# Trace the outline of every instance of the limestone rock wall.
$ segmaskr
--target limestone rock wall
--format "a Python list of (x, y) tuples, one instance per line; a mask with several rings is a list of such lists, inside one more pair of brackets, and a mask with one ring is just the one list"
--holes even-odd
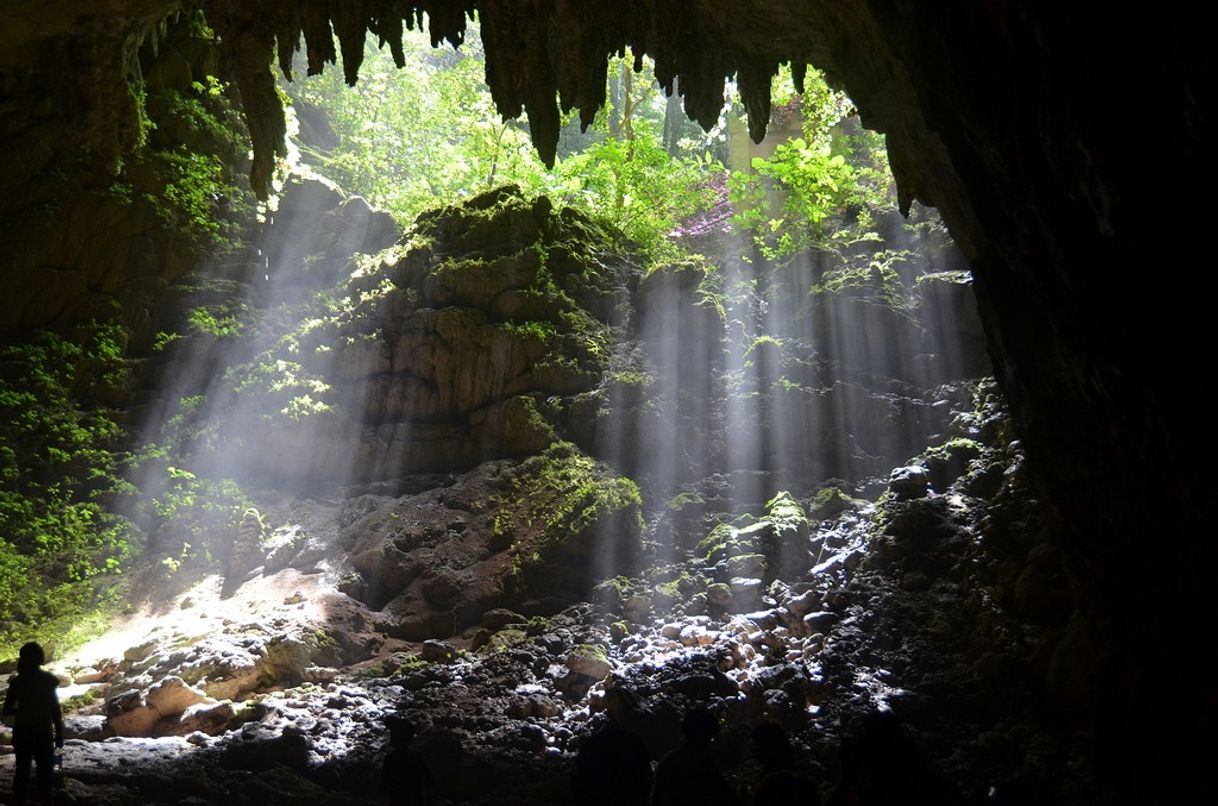
[[(207, 253), (222, 220), (229, 227), (249, 188), (243, 191), (246, 132), (234, 110), (235, 94), (221, 95), (208, 78), (222, 72), (220, 50), (198, 18), (173, 14), (160, 3), (131, 3), (127, 13), (53, 16), (48, 7), (36, 12), (21, 4), (0, 32), (0, 148), (5, 164), (0, 195), (0, 264), (10, 291), (0, 309), (0, 335), (18, 335), (34, 328), (118, 317), (141, 339), (150, 339), (159, 294)], [(222, 197), (200, 183), (223, 176), (234, 184)], [(189, 196), (190, 208), (173, 201)]]
[[(457, 206), (424, 215), (398, 245), (357, 269), (342, 252), (340, 237), (324, 245), (346, 279), (321, 270), (325, 265), (296, 240), (296, 256), (260, 293), (270, 307), (263, 334), (253, 336), (252, 359), (233, 368), (234, 382), (213, 389), (225, 444), (218, 454), (227, 471), (270, 484), (309, 483), (328, 485), (392, 481), (408, 473), (464, 471), (487, 459), (522, 458), (542, 450), (571, 424), (574, 399), (595, 389), (603, 379), (613, 326), (626, 316), (634, 267), (627, 250), (573, 210), (553, 211), (547, 198), (527, 199), (514, 188), (502, 188)], [(285, 243), (275, 227), (314, 233), (325, 209), (312, 209), (308, 197), (339, 198), (309, 182), (289, 188), (283, 222), (270, 228), (270, 243)], [(365, 250), (387, 245), (344, 227), (354, 222), (346, 215), (335, 226)], [(308, 315), (286, 308), (331, 285), (333, 297), (312, 298)], [(184, 362), (199, 351), (188, 345), (182, 348)], [(180, 367), (166, 370), (166, 377), (183, 374)]]

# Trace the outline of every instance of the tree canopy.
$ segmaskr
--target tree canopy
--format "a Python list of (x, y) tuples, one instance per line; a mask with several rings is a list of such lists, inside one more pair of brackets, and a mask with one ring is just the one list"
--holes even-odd
[(527, 120), (500, 120), (484, 80), (485, 63), (478, 33), (472, 29), (461, 49), (435, 48), (421, 31), (409, 32), (404, 43), (405, 66), (398, 69), (388, 51), (368, 45), (357, 84), (349, 88), (337, 70), (283, 84), (300, 124), (295, 138), (304, 158), (347, 191), (362, 195), (407, 223), (423, 210), (472, 196), (500, 184), (513, 183), (606, 220), (649, 249), (665, 249), (686, 219), (731, 202), (736, 226), (750, 233), (770, 256), (788, 255), (812, 245), (844, 211), (878, 207), (888, 202), (890, 180), (880, 138), (848, 123), (854, 109), (845, 96), (831, 90), (817, 71), (808, 69), (798, 98), (789, 69), (781, 72), (774, 89), (778, 109), (794, 110), (802, 119), (803, 136), (778, 146), (771, 157), (754, 159), (749, 171), (729, 171), (729, 117), (744, 118), (736, 99), (709, 133), (687, 119), (676, 96), (667, 97), (656, 82), (642, 79), (652, 71), (635, 72), (634, 54), (625, 53), (610, 65), (606, 104), (587, 131), (581, 131), (573, 113), (565, 118), (555, 166), (548, 170), (538, 158), (529, 139)]

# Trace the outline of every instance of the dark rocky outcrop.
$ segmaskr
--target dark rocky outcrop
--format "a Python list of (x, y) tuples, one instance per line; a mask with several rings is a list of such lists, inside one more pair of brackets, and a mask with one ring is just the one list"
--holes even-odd
[[(756, 771), (747, 760), (749, 730), (760, 721), (777, 722), (790, 734), (800, 767), (825, 797), (854, 773), (848, 748), (882, 712), (903, 738), (898, 752), (876, 755), (867, 764), (886, 786), (919, 773), (942, 793), (928, 803), (997, 797), (1045, 802), (1087, 802), (1118, 797), (1085, 763), (1086, 738), (1044, 730), (1045, 671), (1061, 661), (1056, 637), (1074, 628), (1056, 600), (1069, 592), (1059, 556), (1047, 546), (1052, 513), (1036, 501), (1025, 461), (989, 384), (980, 384), (977, 399), (957, 409), (955, 439), (972, 441), (974, 454), (951, 484), (872, 503), (841, 494), (776, 495), (769, 506), (711, 529), (687, 526), (704, 541), (671, 564), (648, 563), (596, 590), (597, 603), (568, 606), (572, 572), (638, 513), (630, 504), (604, 507), (586, 530), (567, 528), (568, 514), (586, 509), (591, 490), (615, 485), (602, 467), (564, 446), (527, 462), (496, 461), (417, 495), (352, 497), (340, 502), (295, 502), (263, 512), (270, 520), (294, 519), (309, 539), (272, 543), (287, 568), (269, 569), (214, 607), (249, 616), (245, 623), (212, 611), (193, 621), (181, 599), (179, 624), (202, 632), (135, 633), (122, 658), (71, 671), (76, 682), (102, 682), (109, 729), (121, 735), (103, 743), (97, 717), (75, 716), (67, 758), (69, 787), (86, 802), (112, 792), (155, 803), (174, 781), (176, 795), (208, 799), (250, 775), (276, 781), (264, 803), (371, 797), (387, 716), (406, 717), (417, 729), (416, 748), (437, 774), (436, 797), (476, 803), (565, 803), (573, 755), (601, 726), (609, 688), (632, 692), (623, 721), (659, 757), (680, 742), (682, 714), (695, 707), (708, 709), (723, 721), (716, 758), (734, 785), (748, 786)], [(393, 619), (412, 634), (450, 637), (405, 643), (367, 629), (394, 631)], [(217, 578), (192, 592), (210, 598), (220, 594)], [(326, 542), (354, 548), (318, 555), (314, 546)], [(363, 598), (363, 603), (332, 590), (334, 583)], [(241, 701), (211, 703), (207, 694)]]
[(459, 478), (454, 484), (410, 497), (384, 501), (342, 531), (335, 547), (343, 553), (341, 589), (374, 610), (376, 623), (389, 635), (415, 641), (457, 635), (485, 620), (484, 614), (507, 607), (517, 608), (526, 617), (549, 615), (588, 596), (594, 583), (607, 575), (638, 571), (642, 562), (640, 500), (636, 486), (567, 445), (558, 445), (520, 464), (504, 461), (487, 463)]

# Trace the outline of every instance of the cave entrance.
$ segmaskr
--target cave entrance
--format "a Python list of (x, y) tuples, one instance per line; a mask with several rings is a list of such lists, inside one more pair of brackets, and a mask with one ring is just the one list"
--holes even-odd
[[(331, 71), (289, 84), (289, 153), (257, 234), (200, 270), (183, 296), (181, 329), (163, 338), (158, 395), (144, 410), (142, 461), (130, 480), (146, 497), (148, 608), (83, 653), (117, 651), (124, 658), (96, 675), (105, 687), (144, 687), (107, 703), (107, 726), (123, 736), (228, 735), (252, 715), (279, 742), (289, 722), (319, 720), (345, 677), (350, 700), (413, 713), (437, 736), (444, 719), (511, 697), (494, 730), (532, 749), (573, 752), (575, 734), (560, 724), (596, 714), (612, 678), (653, 695), (680, 684), (683, 707), (709, 699), (728, 716), (749, 704), (805, 727), (825, 704), (820, 655), (850, 601), (836, 594), (865, 561), (882, 499), (918, 500), (947, 490), (981, 451), (977, 400), (992, 395), (966, 267), (932, 210), (901, 218), (882, 144), (815, 71), (778, 75), (768, 138), (750, 143), (738, 99), (706, 133), (645, 76), (653, 66), (631, 54), (610, 63), (604, 109), (583, 123), (564, 117), (553, 167), (536, 159), (525, 123), (497, 120), (477, 32), (456, 52), (407, 34), (399, 66), (369, 46), (353, 89)], [(960, 515), (944, 497), (909, 516), (919, 534), (958, 538)], [(352, 732), (333, 718), (323, 728), (334, 765), (357, 753), (355, 738), (372, 717), (362, 711)], [(893, 692), (880, 668), (858, 666), (854, 682), (877, 701)], [(656, 752), (672, 745), (671, 713), (654, 709)], [(476, 699), (411, 699), (458, 682)]]
[[(485, 461), (535, 462), (509, 474), (514, 486), (557, 508), (538, 530), (539, 512), (520, 507), (497, 519), (491, 548), (510, 561), (512, 578), (491, 575), (506, 600), (544, 613), (622, 574), (658, 573), (657, 613), (691, 595), (688, 561), (757, 604), (769, 587), (824, 559), (827, 543), (808, 544), (808, 514), (831, 517), (884, 495), (898, 466), (905, 486), (944, 491), (978, 449), (969, 435), (971, 400), (988, 368), (966, 266), (931, 209), (902, 218), (880, 138), (860, 127), (851, 102), (813, 70), (775, 77), (769, 133), (759, 144), (748, 139), (742, 102), (732, 93), (717, 124), (704, 132), (648, 76), (650, 61), (627, 53), (609, 64), (605, 107), (592, 118), (563, 117), (553, 167), (536, 158), (525, 121), (500, 120), (483, 79), (487, 66), (476, 28), (459, 49), (435, 48), (421, 31), (407, 32), (398, 58), (367, 44), (354, 88), (335, 69), (311, 77), (302, 55), (283, 90), (289, 98), (289, 153), (256, 242), (209, 269), (189, 315), (194, 331), (175, 345), (159, 405), (148, 410), (146, 440), (169, 445), (179, 464), (148, 469), (136, 484), (169, 501), (197, 483), (230, 508), (255, 488), (290, 496), (407, 496), (451, 486)], [(445, 637), (472, 626), (479, 606), (463, 601), (474, 563), (426, 554), (479, 531), (444, 504), (445, 524), (418, 522), (392, 539), (392, 553), (411, 556), (385, 571), (383, 547), (344, 565), (344, 591), (379, 612), (422, 607), (427, 618), (397, 630), (406, 638)], [(311, 539), (297, 516), (282, 510), (263, 525), (264, 504), (242, 516), (258, 536), (215, 548), (177, 536), (157, 547), (174, 565), (187, 554), (226, 554), (231, 568), (258, 567), (260, 540), (285, 545), (279, 564)], [(625, 509), (638, 524), (589, 548), (568, 548), (552, 533), (567, 518), (570, 532), (620, 530)], [(511, 497), (487, 488), (480, 506), (499, 506)], [(780, 523), (797, 515), (805, 524), (790, 541)], [(555, 586), (537, 580), (565, 567), (571, 578)], [(348, 536), (340, 553), (365, 551), (359, 536)], [(157, 526), (174, 533), (172, 514)]]
[[(591, 311), (601, 333), (558, 361), (581, 363), (602, 379), (593, 385), (570, 378), (529, 390), (561, 434), (642, 484), (649, 512), (677, 502), (714, 498), (734, 516), (762, 507), (783, 489), (837, 487), (851, 494), (882, 489), (889, 470), (952, 434), (949, 411), (966, 406), (967, 382), (990, 372), (966, 265), (933, 210), (916, 208), (910, 220), (901, 219), (881, 137), (861, 128), (849, 98), (830, 89), (815, 70), (776, 76), (768, 133), (760, 143), (750, 141), (743, 103), (730, 87), (727, 105), (709, 133), (687, 119), (676, 92), (668, 96), (654, 80), (651, 60), (628, 53), (609, 64), (604, 108), (593, 117), (563, 116), (553, 168), (543, 165), (531, 144), (529, 120), (500, 120), (485, 80), (486, 64), (478, 29), (471, 26), (460, 49), (436, 48), (422, 30), (405, 33), (400, 69), (389, 52), (366, 44), (356, 85), (348, 88), (339, 69), (311, 77), (302, 55), (282, 88), (292, 98), (291, 161), (390, 211), (406, 229), (427, 208), (489, 193), (500, 184), (518, 185), (526, 197), (542, 192), (555, 210), (571, 209), (608, 228), (636, 264), (619, 277), (630, 290), (598, 288), (589, 267), (558, 266), (560, 294)], [(477, 298), (456, 288), (446, 301), (478, 308), (495, 324), (530, 330), (541, 339), (570, 338), (560, 316), (518, 302), (534, 290), (507, 283)], [(366, 419), (431, 423), (465, 420), (487, 400), (387, 414), (379, 397)], [(506, 235), (492, 229), (452, 248), (473, 256), (464, 265), (531, 248), (516, 230), (505, 243), (478, 243)], [(573, 428), (567, 413), (580, 393), (599, 414), (593, 427)], [(442, 461), (421, 457), (414, 470), (453, 469)], [(665, 546), (674, 552), (696, 540), (689, 535)], [(525, 282), (546, 283), (549, 265)], [(564, 249), (591, 248), (576, 237)], [(722, 490), (700, 489), (712, 477)]]

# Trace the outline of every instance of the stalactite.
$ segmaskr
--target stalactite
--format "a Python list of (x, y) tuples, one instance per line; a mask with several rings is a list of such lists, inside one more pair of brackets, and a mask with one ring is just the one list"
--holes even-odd
[(348, 86), (353, 86), (358, 82), (359, 69), (363, 61), (365, 38), (366, 34), (373, 23), (369, 18), (363, 0), (348, 0), (341, 4), (336, 4), (331, 12), (333, 29), (340, 48), (344, 78)]
[(344, 3), (297, 0), (264, 6), (229, 0), (205, 0), (206, 12), (238, 70), (237, 82), (243, 97), (255, 155), (251, 179), (258, 193), (266, 194), (275, 154), (282, 148), (283, 112), (274, 96), (269, 66), (276, 54), (281, 72), (291, 80), (293, 54), (304, 45), (310, 76), (341, 60), (345, 80), (350, 84), (357, 82), (367, 33), (391, 48), (396, 63), (402, 64), (402, 31), (427, 21), (433, 45), (463, 43), (467, 21), (477, 15), (482, 29), (488, 83), (498, 111), (507, 119), (527, 113), (531, 137), (543, 162), (553, 164), (562, 113), (578, 109), (585, 129), (605, 101), (607, 59), (629, 48), (640, 70), (644, 54), (653, 58), (658, 82), (682, 96), (685, 113), (708, 130), (716, 124), (724, 104), (724, 80), (736, 75), (749, 119), (750, 136), (759, 141), (764, 135), (770, 107), (769, 86), (780, 62), (794, 55), (748, 51), (733, 43), (723, 18), (708, 15), (700, 4), (667, 0), (627, 0), (610, 8), (569, 0), (415, 0), (354, 0)]

